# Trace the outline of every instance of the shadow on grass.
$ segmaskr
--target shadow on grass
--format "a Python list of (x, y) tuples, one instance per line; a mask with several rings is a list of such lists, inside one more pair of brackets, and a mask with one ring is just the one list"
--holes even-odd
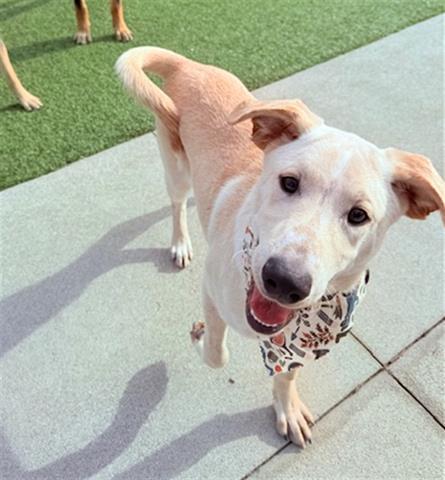
[[(0, 310), (1, 314), (0, 325), (1, 336), (0, 343), (0, 356), (2, 356), (46, 322), (56, 315), (79, 297), (93, 280), (115, 268), (125, 265), (144, 263), (151, 263), (155, 265), (159, 272), (172, 273), (179, 271), (170, 259), (169, 248), (152, 248), (124, 249), (126, 245), (153, 226), (170, 215), (170, 207), (164, 207), (146, 215), (140, 216), (122, 223), (114, 227), (78, 258), (63, 269), (33, 285), (27, 287), (0, 301)], [(193, 199), (188, 205), (194, 205)]]
[(11, 19), (16, 16), (29, 11), (37, 7), (40, 7), (52, 0), (32, 0), (26, 3), (22, 0), (16, 0), (14, 1), (10, 1), (6, 3), (2, 3), (0, 6), (0, 21), (6, 21)]
[(26, 113), (30, 113), (22, 107), (19, 103), (14, 103), (16, 104), (10, 104), (0, 108), (0, 113), (2, 112), (15, 113), (22, 112)]
[[(39, 57), (43, 55), (49, 54), (60, 51), (63, 51), (74, 48), (81, 48), (88, 49), (89, 45), (79, 45), (75, 43), (72, 36), (63, 36), (65, 37), (54, 38), (17, 47), (8, 47), (10, 57), (13, 62), (19, 62), (30, 59)], [(93, 37), (93, 43), (107, 43), (116, 41), (114, 34), (107, 34), (96, 37)]]
[(158, 362), (139, 371), (130, 379), (121, 398), (115, 415), (110, 425), (97, 437), (79, 450), (69, 454), (41, 468), (31, 471), (24, 470), (10, 445), (5, 433), (0, 431), (0, 450), (2, 454), (0, 470), (1, 478), (31, 480), (81, 479), (88, 478), (101, 470), (111, 463), (125, 451), (133, 442), (142, 426), (145, 425), (150, 415), (165, 395), (168, 381), (166, 365), (162, 362)]
[(26, 0), (3, 0), (1, 4), (0, 2), (0, 12), (5, 9), (10, 8), (19, 4), (25, 3)]

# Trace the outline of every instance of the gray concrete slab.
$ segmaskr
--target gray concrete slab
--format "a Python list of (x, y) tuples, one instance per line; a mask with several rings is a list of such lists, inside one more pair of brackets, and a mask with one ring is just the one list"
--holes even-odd
[(445, 324), (442, 323), (404, 353), (399, 360), (390, 366), (391, 371), (433, 414), (445, 426)]
[(358, 392), (321, 420), (313, 429), (318, 441), (302, 452), (291, 444), (256, 472), (248, 477), (256, 480), (267, 479), (281, 480), (290, 479), (329, 479), (354, 480), (359, 478), (380, 479), (442, 479), (444, 470), (443, 449), (443, 429), (384, 371), (373, 379)]
[[(105, 152), (43, 178), (4, 192), (0, 197), (1, 209), (5, 216), (2, 228), (4, 266), (1, 337), (1, 439), (3, 478), (33, 478), (56, 479), (85, 478), (110, 479), (116, 476), (133, 480), (150, 478), (239, 478), (276, 451), (285, 441), (275, 433), (271, 401), (271, 381), (264, 369), (257, 344), (234, 335), (229, 339), (233, 358), (224, 371), (213, 371), (202, 365), (190, 344), (188, 333), (192, 322), (201, 319), (200, 281), (206, 249), (192, 201), (189, 212), (196, 257), (190, 269), (178, 272), (169, 259), (170, 223), (168, 201), (163, 184), (163, 175), (153, 134)], [(345, 339), (333, 353), (306, 371), (302, 380), (302, 395), (317, 416), (326, 411), (380, 367), (352, 337)], [(353, 365), (344, 372), (345, 364)]]
[[(0, 193), (2, 277), (1, 372), (1, 466), (4, 478), (132, 478), (240, 478), (274, 452), (284, 442), (274, 433), (270, 403), (270, 381), (263, 371), (256, 346), (233, 335), (229, 340), (233, 357), (227, 369), (214, 373), (199, 363), (188, 343), (188, 326), (200, 317), (199, 292), (205, 250), (193, 202), (190, 207), (192, 237), (197, 255), (190, 270), (178, 273), (168, 258), (170, 218), (159, 157), (153, 135), (146, 135), (71, 165), (51, 174)], [(296, 89), (283, 96), (301, 96), (332, 124), (355, 131), (385, 146), (391, 142), (431, 155), (436, 162), (440, 157), (440, 60), (433, 65), (434, 50), (440, 50), (441, 18), (435, 18), (327, 63), (291, 77)], [(441, 282), (440, 247), (441, 229), (437, 216), (425, 222), (403, 222), (395, 228), (376, 266), (367, 302), (357, 319), (356, 332), (383, 359), (389, 358), (436, 320), (442, 305), (430, 286)], [(302, 375), (302, 396), (317, 414), (324, 412), (376, 370), (378, 364), (350, 337), (329, 356)], [(284, 83), (270, 86), (268, 97), (276, 96)], [(421, 425), (424, 418), (409, 410)], [(402, 441), (402, 452), (410, 451)]]

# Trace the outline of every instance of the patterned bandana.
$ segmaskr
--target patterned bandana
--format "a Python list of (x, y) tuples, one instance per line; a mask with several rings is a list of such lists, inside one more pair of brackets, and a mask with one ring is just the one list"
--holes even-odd
[[(319, 302), (311, 306), (294, 310), (291, 319), (283, 329), (267, 338), (259, 335), (260, 348), (265, 366), (270, 375), (288, 372), (298, 367), (302, 367), (312, 360), (316, 360), (328, 353), (334, 345), (351, 330), (353, 323), (353, 316), (356, 308), (365, 294), (367, 284), (369, 280), (369, 272), (367, 270), (356, 287), (350, 291), (324, 295)], [(251, 290), (253, 281), (251, 267), (251, 259), (253, 250), (258, 246), (259, 241), (254, 235), (250, 227), (247, 227), (243, 245), (243, 270), (245, 275), (246, 295)]]

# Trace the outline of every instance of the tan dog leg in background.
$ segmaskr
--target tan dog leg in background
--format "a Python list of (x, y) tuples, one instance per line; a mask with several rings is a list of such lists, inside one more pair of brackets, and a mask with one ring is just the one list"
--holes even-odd
[(282, 435), (287, 437), (294, 443), (304, 448), (307, 442), (311, 443), (311, 434), (310, 427), (314, 424), (314, 420), (311, 414), (299, 397), (295, 384), (295, 380), (300, 370), (295, 368), (292, 372), (275, 375), (273, 379), (274, 382), (273, 387), (274, 407), (276, 414), (276, 427), (278, 432)]
[(4, 73), (9, 86), (12, 92), (17, 98), (20, 104), (28, 111), (39, 109), (42, 105), (41, 99), (33, 95), (24, 88), (17, 75), (10, 61), (6, 46), (3, 41), (0, 40), (0, 72)]
[(76, 17), (77, 23), (77, 31), (74, 36), (75, 43), (80, 44), (85, 44), (91, 42), (92, 40), (90, 29), (90, 25), (89, 14), (86, 2), (86, 0), (74, 0)]
[(113, 26), (117, 40), (124, 42), (132, 40), (133, 36), (126, 23), (124, 17), (122, 0), (110, 0), (110, 4)]

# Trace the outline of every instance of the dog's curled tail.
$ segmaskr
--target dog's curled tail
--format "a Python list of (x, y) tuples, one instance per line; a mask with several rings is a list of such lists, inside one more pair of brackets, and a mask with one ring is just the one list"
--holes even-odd
[(120, 56), (115, 65), (115, 69), (125, 88), (138, 102), (152, 110), (167, 128), (170, 134), (172, 140), (176, 147), (180, 147), (179, 132), (179, 116), (178, 111), (172, 99), (145, 75), (145, 71), (154, 73), (164, 79), (176, 71), (185, 58), (171, 51), (155, 47), (137, 47), (129, 50)]

